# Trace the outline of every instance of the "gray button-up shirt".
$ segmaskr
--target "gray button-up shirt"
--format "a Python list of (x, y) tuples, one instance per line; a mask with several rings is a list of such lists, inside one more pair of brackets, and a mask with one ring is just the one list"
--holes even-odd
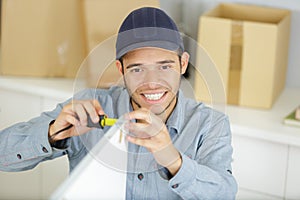
[[(182, 166), (174, 177), (170, 176), (167, 170), (157, 165), (152, 155), (143, 147), (132, 144), (129, 144), (128, 149), (130, 153), (128, 157), (127, 190), (126, 195), (126, 199), (226, 199), (224, 200), (234, 199), (237, 191), (237, 184), (231, 172), (232, 151), (231, 140), (231, 133), (228, 118), (227, 116), (217, 111), (207, 107), (203, 104), (184, 97), (181, 91), (179, 91), (177, 104), (166, 123), (169, 132), (172, 139), (173, 143), (180, 153), (182, 157)], [(49, 123), (57, 117), (65, 104), (69, 103), (71, 99), (59, 105), (52, 111), (43, 113), (38, 117), (27, 122), (19, 123), (0, 132), (0, 170), (7, 171), (20, 171), (30, 169), (36, 166), (40, 162), (68, 154), (69, 162), (71, 171), (97, 142), (109, 128), (99, 129), (94, 129), (83, 135), (70, 138), (62, 141), (55, 147), (50, 145), (48, 139), (48, 133)], [(124, 114), (130, 112), (132, 109), (130, 102), (130, 98), (125, 88), (121, 87), (113, 87), (108, 90), (96, 89), (90, 89), (80, 92), (72, 97), (75, 99), (97, 99), (102, 106), (105, 112), (109, 117), (118, 118)]]

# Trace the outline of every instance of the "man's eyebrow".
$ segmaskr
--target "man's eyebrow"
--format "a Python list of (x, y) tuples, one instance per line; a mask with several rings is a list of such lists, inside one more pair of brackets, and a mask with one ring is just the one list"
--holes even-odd
[(126, 70), (127, 69), (134, 67), (144, 65), (141, 63), (134, 63), (132, 64), (128, 64), (130, 65), (126, 66)]
[[(133, 64), (128, 64), (130, 65), (126, 66), (126, 69), (128, 69), (139, 66), (144, 65), (143, 63), (131, 63)], [(175, 61), (173, 60), (163, 60), (161, 61), (157, 61), (156, 64), (162, 64), (175, 63)]]
[(158, 64), (162, 64), (175, 63), (175, 61), (173, 60), (164, 60), (156, 62)]

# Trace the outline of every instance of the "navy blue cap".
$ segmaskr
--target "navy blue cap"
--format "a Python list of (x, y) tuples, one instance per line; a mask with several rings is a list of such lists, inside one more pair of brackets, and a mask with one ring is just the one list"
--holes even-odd
[(157, 8), (148, 7), (144, 7), (133, 11), (129, 14), (123, 22), (119, 30), (116, 45), (116, 59), (119, 59), (128, 52), (138, 48), (147, 47), (155, 47), (173, 51), (179, 51), (179, 53), (184, 51), (184, 47), (182, 38), (174, 21), (163, 11)]

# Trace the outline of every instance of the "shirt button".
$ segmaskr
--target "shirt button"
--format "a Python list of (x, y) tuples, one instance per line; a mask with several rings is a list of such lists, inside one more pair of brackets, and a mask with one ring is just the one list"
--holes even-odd
[(20, 159), (22, 158), (21, 154), (17, 154), (17, 158)]
[(65, 150), (65, 152), (64, 150), (62, 154), (64, 155), (68, 154), (68, 150)]
[(178, 187), (180, 185), (176, 184), (173, 184), (175, 185), (172, 185), (173, 190), (174, 189)]
[(140, 181), (144, 178), (143, 174), (141, 173), (139, 174), (137, 175), (139, 176), (137, 176)]
[(44, 147), (43, 146), (42, 150), (44, 153), (48, 153), (48, 150)]

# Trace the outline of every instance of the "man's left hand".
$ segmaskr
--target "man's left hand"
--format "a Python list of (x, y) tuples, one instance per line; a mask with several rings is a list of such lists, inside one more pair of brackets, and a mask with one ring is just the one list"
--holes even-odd
[(165, 167), (169, 170), (172, 175), (175, 175), (181, 167), (182, 161), (180, 154), (173, 144), (170, 135), (164, 122), (157, 116), (149, 110), (141, 107), (141, 109), (131, 112), (125, 117), (129, 119), (129, 121), (136, 118), (136, 122), (128, 122), (126, 125), (126, 129), (128, 129), (129, 133), (126, 138), (130, 142), (142, 146), (146, 148), (153, 154), (156, 161), (160, 165)]

